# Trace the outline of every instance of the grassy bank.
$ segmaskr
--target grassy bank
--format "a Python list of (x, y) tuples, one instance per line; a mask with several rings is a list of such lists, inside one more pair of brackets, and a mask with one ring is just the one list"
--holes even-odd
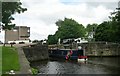
[(13, 47), (2, 47), (2, 72), (4, 73), (10, 71), (12, 69), (16, 71), (19, 71), (20, 67), (19, 61), (18, 54), (17, 50)]
[(2, 47), (0, 45), (0, 76), (2, 73)]

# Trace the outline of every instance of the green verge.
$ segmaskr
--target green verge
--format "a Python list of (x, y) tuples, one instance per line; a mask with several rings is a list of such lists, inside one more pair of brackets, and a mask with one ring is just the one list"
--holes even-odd
[(2, 75), (2, 47), (0, 45), (0, 76)]
[(7, 47), (2, 47), (2, 73), (5, 74), (5, 73), (11, 71), (9, 70), (19, 71), (20, 70), (20, 66), (19, 62), (18, 53), (15, 47), (9, 47), (5, 46)]

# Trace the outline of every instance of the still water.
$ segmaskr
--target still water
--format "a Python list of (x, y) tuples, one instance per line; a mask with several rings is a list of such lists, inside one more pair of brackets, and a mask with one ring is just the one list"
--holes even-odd
[(87, 62), (79, 62), (71, 60), (68, 61), (64, 60), (54, 59), (46, 61), (42, 61), (36, 62), (31, 63), (31, 66), (35, 68), (38, 68), (39, 72), (39, 74), (119, 74), (120, 70), (120, 57), (103, 57), (105, 58), (99, 57), (92, 57), (90, 58), (89, 58)]

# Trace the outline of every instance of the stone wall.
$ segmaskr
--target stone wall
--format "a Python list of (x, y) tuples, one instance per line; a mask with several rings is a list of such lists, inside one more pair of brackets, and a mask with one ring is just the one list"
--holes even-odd
[(120, 44), (115, 43), (101, 42), (90, 42), (92, 43), (88, 43), (80, 44), (84, 47), (82, 48), (85, 48), (85, 51), (86, 55), (91, 56), (120, 56)]
[(43, 44), (35, 44), (37, 45), (32, 45), (25, 47), (23, 47), (24, 52), (26, 56), (26, 57), (28, 60), (28, 61), (32, 62), (30, 61), (35, 61), (44, 60), (49, 58), (48, 51), (48, 46), (45, 44), (41, 45)]

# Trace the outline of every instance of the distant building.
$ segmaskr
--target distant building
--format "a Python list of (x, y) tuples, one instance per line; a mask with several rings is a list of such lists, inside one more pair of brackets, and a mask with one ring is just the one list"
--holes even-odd
[(30, 39), (29, 40), (30, 34), (30, 27), (24, 26), (16, 26), (11, 30), (5, 30), (5, 43), (16, 42), (20, 42), (21, 40), (21, 42), (25, 41), (29, 41)]

